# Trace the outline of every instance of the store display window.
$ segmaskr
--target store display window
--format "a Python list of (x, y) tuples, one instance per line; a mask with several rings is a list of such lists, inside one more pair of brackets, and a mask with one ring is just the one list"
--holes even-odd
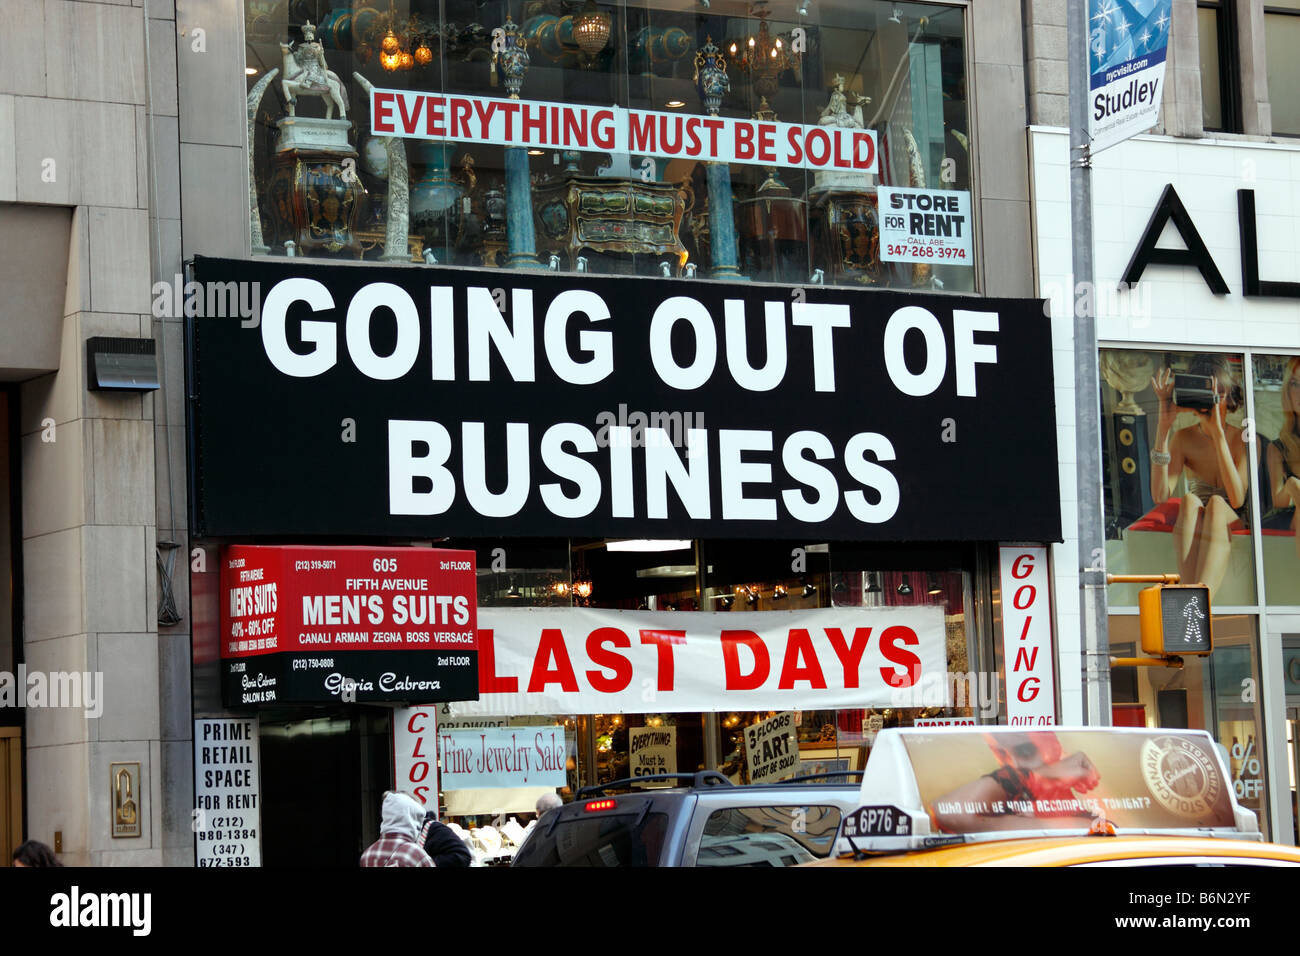
[[(623, 274), (972, 291), (976, 285), (964, 8), (934, 4), (844, 0), (759, 4), (718, 0), (709, 5), (585, 0), (245, 0), (251, 198), (249, 226), (254, 254)], [(377, 128), (402, 135), (372, 135), (374, 90), (396, 93), (379, 101)], [(497, 130), (487, 111), (501, 109)]]
[(1256, 355), (1252, 355), (1256, 439), (1259, 449), (1259, 480), (1265, 600), (1269, 605), (1300, 605), (1300, 541), (1296, 517), (1300, 496), (1300, 355)]
[[(481, 607), (563, 608), (567, 606), (635, 612), (712, 612), (787, 615), (817, 609), (868, 608), (927, 608), (936, 611), (930, 640), (941, 640), (944, 672), (920, 684), (899, 689), (889, 706), (755, 711), (741, 707), (685, 712), (654, 710), (651, 697), (641, 712), (548, 715), (545, 721), (565, 725), (570, 755), (568, 798), (582, 786), (625, 781), (621, 788), (673, 786), (677, 779), (639, 781), (638, 777), (717, 771), (739, 784), (802, 776), (844, 774), (863, 770), (874, 738), (885, 727), (906, 727), (921, 722), (974, 723), (996, 719), (999, 694), (996, 678), (980, 668), (980, 628), (972, 609), (973, 558), (967, 549), (857, 549), (840, 545), (717, 541), (499, 540), (450, 542), (476, 551)], [(469, 808), (463, 797), (445, 800), (446, 807)], [(906, 559), (906, 569), (891, 570), (891, 560)], [(585, 673), (586, 663), (575, 660), (575, 670)], [(511, 725), (528, 721), (509, 715)], [(477, 795), (473, 806), (487, 812)], [(777, 767), (768, 755), (784, 758)], [(498, 645), (497, 662), (506, 651)]]
[[(1257, 815), (1261, 829), (1268, 840), (1267, 788), (1265, 771), (1266, 755), (1260, 699), (1259, 658), (1256, 617), (1248, 615), (1213, 615), (1214, 652), (1207, 657), (1185, 657), (1182, 667), (1112, 667), (1114, 725), (1208, 730), (1218, 744), (1230, 773), (1237, 801)], [(1110, 648), (1115, 656), (1140, 656), (1139, 619), (1136, 615), (1111, 615), (1109, 619)]]
[[(1251, 496), (1258, 473), (1246, 421), (1243, 357), (1229, 354), (1102, 349), (1100, 356), (1106, 539), (1105, 568), (1111, 573), (1178, 573), (1184, 583), (1200, 582), (1209, 586), (1212, 600), (1219, 607), (1253, 605), (1256, 601)], [(1108, 598), (1111, 606), (1136, 606), (1139, 585), (1111, 585)]]

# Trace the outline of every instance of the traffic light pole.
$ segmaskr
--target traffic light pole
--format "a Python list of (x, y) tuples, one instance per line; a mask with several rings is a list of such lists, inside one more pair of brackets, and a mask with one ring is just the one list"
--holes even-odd
[(1109, 726), (1112, 722), (1102, 497), (1100, 397), (1096, 327), (1093, 311), (1093, 231), (1090, 171), (1091, 161), (1088, 132), (1089, 48), (1088, 2), (1073, 0), (1068, 5), (1067, 31), (1070, 107), (1070, 185), (1072, 216), (1073, 284), (1068, 293), (1074, 317), (1076, 475), (1083, 700), (1083, 723), (1094, 726)]

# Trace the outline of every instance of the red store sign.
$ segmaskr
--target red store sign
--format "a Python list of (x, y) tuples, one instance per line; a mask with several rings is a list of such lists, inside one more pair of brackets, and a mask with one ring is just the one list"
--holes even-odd
[(223, 550), (221, 564), (221, 648), (224, 701), (229, 706), (306, 702), (404, 701), (425, 703), (477, 699), (478, 665), (476, 578), (473, 552), (409, 548), (327, 547), (234, 545)]

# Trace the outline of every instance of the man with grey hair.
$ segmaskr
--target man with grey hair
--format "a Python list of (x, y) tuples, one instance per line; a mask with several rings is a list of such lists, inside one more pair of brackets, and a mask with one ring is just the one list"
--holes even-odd
[(554, 791), (548, 791), (540, 796), (536, 802), (536, 810), (539, 819), (549, 810), (563, 806), (563, 800)]

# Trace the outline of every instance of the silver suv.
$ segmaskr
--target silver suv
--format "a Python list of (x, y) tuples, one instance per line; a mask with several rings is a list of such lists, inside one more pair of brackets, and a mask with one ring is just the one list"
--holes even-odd
[[(824, 858), (831, 852), (841, 817), (859, 805), (858, 773), (844, 773), (806, 777), (775, 784), (736, 786), (719, 773), (708, 771), (692, 774), (668, 774), (631, 778), (581, 790), (573, 802), (544, 814), (514, 857), (512, 866), (720, 866), (785, 867)], [(689, 786), (611, 794), (619, 786), (689, 782)]]

